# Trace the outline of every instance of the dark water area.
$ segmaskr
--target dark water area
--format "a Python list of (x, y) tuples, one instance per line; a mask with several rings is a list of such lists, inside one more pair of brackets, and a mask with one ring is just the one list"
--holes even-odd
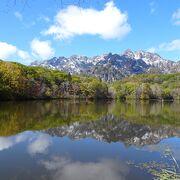
[(180, 167), (180, 103), (178, 102), (112, 102), (105, 102), (101, 101), (95, 102), (89, 102), (67, 101), (54, 100), (52, 101), (5, 102), (0, 103), (0, 180), (99, 180), (126, 180), (160, 179), (164, 177), (168, 179), (179, 179)]

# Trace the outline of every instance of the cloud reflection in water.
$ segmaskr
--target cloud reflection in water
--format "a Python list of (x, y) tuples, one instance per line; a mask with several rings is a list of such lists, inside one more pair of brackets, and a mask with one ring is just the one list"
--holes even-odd
[(124, 180), (129, 171), (129, 169), (126, 164), (122, 162), (119, 160), (106, 159), (102, 159), (96, 162), (85, 162), (73, 161), (67, 158), (54, 156), (49, 160), (47, 160), (41, 161), (41, 164), (48, 170), (52, 173), (52, 179), (55, 180), (60, 180), (58, 179), (67, 180), (85, 180), (83, 179), (92, 180), (96, 179), (99, 180)]

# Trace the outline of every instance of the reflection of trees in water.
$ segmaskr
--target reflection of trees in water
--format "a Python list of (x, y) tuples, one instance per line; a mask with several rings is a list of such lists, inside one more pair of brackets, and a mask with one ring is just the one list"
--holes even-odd
[(108, 104), (101, 105), (98, 103), (87, 102), (83, 102), (79, 103), (74, 101), (64, 101), (54, 100), (52, 101), (40, 101), (18, 102), (4, 102), (0, 104), (0, 120), (1, 124), (0, 129), (0, 135), (9, 135), (17, 133), (26, 130), (37, 130), (46, 129), (52, 127), (54, 127), (65, 124), (69, 124), (76, 121), (96, 120), (106, 113), (107, 113), (108, 109)]
[(138, 103), (137, 101), (136, 106), (137, 112), (138, 112), (142, 115), (152, 114), (156, 115), (162, 113), (162, 111), (166, 111), (167, 112), (169, 110), (174, 112), (175, 113), (180, 113), (180, 108), (178, 108), (179, 106), (179, 102), (163, 102), (165, 103), (158, 102), (154, 101), (156, 102), (144, 102)]
[[(40, 101), (18, 102), (2, 102), (0, 105), (0, 120), (1, 124), (0, 129), (0, 135), (9, 135), (17, 133), (26, 130), (40, 130), (72, 124), (74, 122), (85, 122), (96, 121), (104, 117), (109, 114), (120, 119), (128, 121), (132, 123), (154, 126), (170, 125), (173, 126), (180, 126), (179, 116), (180, 114), (180, 104), (176, 103), (168, 103), (150, 102), (152, 103), (144, 102), (127, 102), (123, 103), (117, 102), (104, 102), (100, 101), (96, 102), (90, 102), (68, 101), (52, 100), (54, 101)], [(118, 121), (113, 128), (118, 125), (122, 121)], [(112, 123), (111, 121), (106, 121), (105, 124)]]
[(180, 103), (178, 102), (163, 102), (151, 101), (153, 102), (146, 101), (140, 102), (142, 101), (136, 101), (132, 102), (127, 102), (123, 104), (119, 104), (117, 103), (112, 110), (112, 114), (116, 115), (115, 116), (124, 118), (124, 119), (143, 124), (148, 124), (152, 126), (164, 125), (164, 124), (176, 126), (180, 126)]

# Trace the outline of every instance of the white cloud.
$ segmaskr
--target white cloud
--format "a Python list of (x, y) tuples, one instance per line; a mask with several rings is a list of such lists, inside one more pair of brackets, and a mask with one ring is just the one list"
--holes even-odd
[[(39, 21), (41, 19), (37, 19), (37, 21), (36, 20), (31, 21), (27, 22), (26, 19), (27, 21), (26, 17), (24, 18), (22, 14), (18, 11), (17, 10), (14, 14), (17, 19), (23, 23), (21, 24), (23, 27), (24, 28), (32, 28), (30, 27), (35, 26), (38, 20)], [(44, 22), (45, 21), (45, 17), (47, 21), (47, 17), (45, 16), (40, 18), (44, 18)]]
[(14, 54), (18, 51), (17, 50), (16, 46), (9, 44), (5, 42), (0, 42), (0, 59), (5, 59)]
[(54, 55), (54, 51), (51, 47), (51, 45), (49, 41), (41, 41), (37, 39), (33, 39), (31, 42), (31, 55), (27, 52), (23, 50), (20, 49), (14, 45), (10, 44), (9, 44), (6, 42), (1, 42), (0, 40), (0, 59), (6, 60), (13, 57), (14, 58), (19, 59), (19, 61), (24, 60), (26, 61), (24, 62), (30, 62), (36, 58), (42, 59), (46, 59), (51, 57)]
[(35, 39), (32, 40), (31, 44), (32, 54), (37, 58), (46, 59), (52, 57), (54, 55), (54, 51), (51, 47), (51, 45), (49, 41), (41, 41), (35, 38)]
[(180, 51), (180, 39), (175, 39), (177, 40), (174, 40), (170, 42), (160, 44), (159, 47), (160, 50), (173, 51)]
[(14, 14), (17, 19), (21, 21), (23, 20), (23, 17), (21, 13), (17, 11), (14, 13)]
[(51, 143), (51, 140), (49, 136), (44, 134), (42, 134), (38, 136), (37, 139), (30, 144), (29, 144), (28, 148), (28, 152), (33, 155), (36, 154), (40, 153), (44, 153), (46, 152), (48, 148)]
[(149, 52), (154, 53), (160, 51), (172, 51), (170, 52), (175, 51), (180, 51), (180, 39), (177, 39), (173, 40), (169, 42), (162, 43), (154, 47), (154, 46), (146, 50)]
[(131, 31), (131, 27), (129, 23), (128, 22), (128, 16), (126, 12), (121, 12), (121, 10), (117, 8), (113, 2), (114, 1), (111, 1), (105, 4), (105, 8), (103, 10), (99, 10), (87, 8), (87, 9), (72, 5), (67, 7), (67, 8), (59, 11), (55, 18), (55, 22), (52, 26), (48, 27), (50, 28), (43, 33), (46, 35), (53, 35), (57, 39), (65, 39), (73, 37), (77, 35), (86, 35), (84, 34), (93, 35), (99, 35), (101, 38), (106, 39), (111, 39), (116, 38), (121, 39)]
[(9, 44), (5, 42), (0, 42), (0, 59), (4, 59), (5, 60), (11, 57), (12, 56), (17, 56), (19, 58), (23, 60), (30, 61), (31, 59), (30, 54), (29, 56), (28, 52), (18, 49), (17, 47), (11, 44)]
[(174, 12), (172, 16), (172, 20), (174, 25), (180, 25), (180, 8), (178, 9)]

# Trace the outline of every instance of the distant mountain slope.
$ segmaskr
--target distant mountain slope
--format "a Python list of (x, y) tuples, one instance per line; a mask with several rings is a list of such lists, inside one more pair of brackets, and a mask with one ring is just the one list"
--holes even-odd
[(113, 54), (111, 53), (98, 56), (91, 57), (74, 55), (68, 58), (64, 57), (58, 57), (60, 58), (55, 57), (51, 59), (42, 61), (36, 61), (31, 64), (33, 66), (40, 66), (72, 73), (73, 74), (80, 74), (94, 76), (106, 81), (112, 81), (120, 79), (129, 75), (139, 74), (146, 73), (171, 73), (180, 72), (180, 61), (176, 62), (164, 59), (157, 54), (143, 51), (139, 51), (133, 52), (131, 50), (127, 50), (122, 54)]

